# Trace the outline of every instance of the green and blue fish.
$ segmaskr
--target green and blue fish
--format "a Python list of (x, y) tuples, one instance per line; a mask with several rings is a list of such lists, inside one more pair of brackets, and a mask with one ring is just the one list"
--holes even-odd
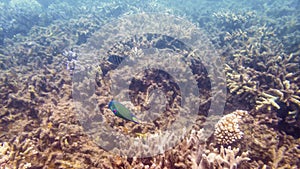
[(136, 117), (136, 116), (131, 113), (130, 110), (120, 103), (116, 101), (112, 100), (110, 101), (108, 106), (111, 111), (117, 116), (126, 120), (131, 121), (137, 123), (139, 123), (139, 121)]

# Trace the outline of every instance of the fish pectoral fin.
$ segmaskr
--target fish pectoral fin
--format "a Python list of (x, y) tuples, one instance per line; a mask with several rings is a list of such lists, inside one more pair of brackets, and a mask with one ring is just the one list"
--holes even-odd
[(137, 117), (132, 117), (132, 120), (137, 123), (140, 123), (139, 119), (135, 118)]

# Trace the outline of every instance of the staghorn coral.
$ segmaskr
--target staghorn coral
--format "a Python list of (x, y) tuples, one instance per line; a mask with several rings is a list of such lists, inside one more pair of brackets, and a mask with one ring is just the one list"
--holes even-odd
[[(23, 169), (30, 168), (32, 165), (30, 159), (27, 157), (31, 156), (35, 156), (38, 154), (38, 150), (36, 148), (34, 141), (29, 139), (24, 138), (20, 137), (16, 138), (13, 143), (6, 143), (4, 142), (1, 148), (1, 158), (0, 167), (7, 168), (25, 168)], [(20, 140), (23, 139), (25, 140)]]
[[(131, 2), (125, 5), (119, 2), (107, 3), (103, 2), (99, 3), (89, 1), (90, 3), (82, 4), (77, 8), (73, 8), (66, 3), (50, 4), (47, 16), (51, 18), (63, 18), (65, 21), (51, 21), (52, 25), (45, 27), (33, 26), (36, 22), (26, 22), (27, 28), (21, 27), (19, 13), (6, 8), (1, 5), (1, 27), (6, 34), (0, 39), (5, 47), (0, 46), (0, 86), (1, 90), (0, 115), (1, 142), (9, 143), (3, 146), (6, 154), (16, 147), (14, 161), (1, 163), (1, 167), (12, 168), (154, 168), (199, 168), (200, 161), (205, 162), (202, 156), (206, 158), (219, 156), (222, 151), (209, 151), (204, 148), (207, 143), (194, 141), (190, 138), (181, 142), (172, 150), (155, 157), (145, 159), (120, 157), (106, 152), (93, 143), (81, 130), (71, 99), (71, 82), (69, 72), (64, 69), (66, 59), (61, 53), (67, 48), (71, 48), (83, 42), (87, 38), (114, 14), (131, 13), (128, 9), (135, 11), (144, 11), (138, 5)], [(257, 6), (264, 10), (251, 12), (248, 14), (225, 9), (229, 6), (246, 6), (244, 2), (232, 4), (234, 2), (223, 3), (217, 1), (229, 18), (227, 24), (224, 16), (215, 16), (212, 20), (207, 13), (207, 7), (202, 6), (204, 10), (199, 10), (197, 5), (192, 4), (197, 10), (186, 9), (188, 13), (178, 11), (205, 27), (212, 27), (212, 31), (220, 31), (217, 37), (222, 40), (211, 39), (218, 43), (227, 63), (227, 74), (229, 94), (228, 102), (238, 104), (244, 109), (243, 104), (256, 112), (253, 124), (239, 124), (240, 129), (244, 132), (239, 154), (248, 149), (251, 160), (244, 160), (239, 164), (239, 168), (246, 166), (250, 168), (299, 168), (299, 141), (277, 130), (281, 119), (275, 115), (287, 114), (285, 121), (291, 124), (297, 124), (299, 117), (299, 51), (299, 35), (297, 18), (299, 14), (292, 13), (293, 8), (298, 6), (291, 1), (287, 2), (273, 1), (268, 2), (255, 0)], [(109, 82), (103, 76), (98, 76), (100, 89), (96, 89), (98, 104), (101, 110), (105, 110), (105, 106), (108, 101)], [(139, 93), (135, 95), (136, 100), (148, 100), (149, 89), (147, 93)], [(29, 150), (24, 155), (25, 145), (29, 141), (38, 147)], [(31, 30), (27, 37), (17, 35), (10, 39), (16, 33), (24, 30)], [(38, 20), (32, 19), (32, 15), (26, 16), (24, 20), (39, 21), (45, 17), (45, 13), (41, 13)], [(12, 141), (21, 133), (28, 141)], [(142, 130), (137, 126), (126, 124), (124, 126), (137, 131)], [(107, 117), (115, 124), (124, 124), (123, 122)], [(164, 11), (172, 13), (174, 9), (166, 6)], [(153, 11), (157, 7), (157, 2), (151, 1)], [(143, 131), (155, 130), (151, 125)], [(183, 9), (187, 6), (179, 4), (178, 9)], [(211, 15), (216, 12), (221, 9), (217, 8), (212, 10)], [(158, 124), (162, 126), (164, 121), (162, 117)], [(216, 27), (210, 25), (211, 21), (216, 22)], [(102, 72), (98, 71), (101, 75), (105, 74), (105, 65)], [(37, 151), (39, 158), (34, 155), (33, 149)], [(224, 148), (222, 157), (226, 156), (226, 148)], [(63, 9), (64, 12), (57, 13), (57, 9)], [(217, 33), (208, 31), (213, 37)], [(11, 18), (6, 18), (6, 11)], [(27, 163), (22, 157), (31, 161)], [(277, 38), (284, 43), (279, 44)], [(146, 9), (148, 4), (143, 4)], [(124, 127), (120, 125), (122, 132)], [(226, 162), (226, 166), (231, 166)]]
[(41, 12), (42, 11), (41, 6), (36, 0), (26, 0), (22, 1), (18, 0), (11, 0), (9, 3), (10, 7), (15, 8), (20, 10), (24, 10), (25, 13), (31, 13), (35, 11), (37, 12)]
[(8, 167), (7, 164), (8, 160), (9, 162), (10, 154), (10, 150), (13, 148), (9, 145), (11, 144), (7, 142), (3, 142), (2, 144), (1, 142), (0, 153), (0, 168)]
[(221, 118), (215, 126), (214, 136), (217, 143), (221, 145), (228, 145), (234, 143), (242, 138), (244, 133), (240, 130), (239, 123), (241, 122), (241, 118), (243, 118), (249, 112), (241, 110), (237, 110), (233, 112), (229, 114), (228, 114)]
[[(171, 145), (176, 141), (170, 133), (162, 134), (158, 134), (172, 127), (172, 132), (179, 126), (175, 125), (179, 115), (181, 94), (183, 95), (187, 93), (183, 93), (175, 82), (173, 77), (163, 70), (152, 68), (145, 69), (145, 66), (140, 68), (144, 71), (134, 72), (128, 75), (124, 73), (133, 70), (131, 66), (123, 65), (120, 62), (125, 59), (133, 60), (142, 57), (144, 53), (148, 54), (144, 61), (147, 63), (151, 55), (147, 50), (149, 48), (154, 48), (153, 52), (157, 52), (161, 50), (160, 55), (164, 57), (166, 52), (172, 52), (172, 55), (168, 55), (174, 60), (181, 58), (187, 62), (186, 64), (190, 66), (196, 76), (183, 76), (177, 79), (184, 82), (188, 82), (194, 80), (193, 78), (197, 77), (199, 89), (205, 91), (201, 98), (207, 108), (209, 103), (207, 99), (210, 95), (209, 91), (210, 85), (207, 83), (208, 79), (207, 74), (203, 67), (204, 67), (195, 55), (194, 52), (181, 42), (173, 37), (159, 34), (152, 34), (150, 33), (122, 39), (116, 42), (112, 35), (107, 38), (101, 38), (108, 32), (97, 32), (97, 36), (91, 39), (88, 44), (89, 48), (82, 47), (81, 51), (86, 54), (79, 56), (79, 62), (82, 66), (88, 68), (79, 70), (78, 75), (79, 80), (74, 82), (74, 89), (81, 92), (75, 92), (74, 98), (79, 98), (77, 104), (85, 107), (79, 112), (83, 114), (80, 117), (83, 124), (86, 128), (88, 133), (92, 134), (98, 143), (103, 144), (110, 150), (111, 147), (129, 147), (124, 152), (132, 154), (130, 149), (135, 150), (133, 145), (122, 145), (123, 141), (123, 134), (136, 137), (136, 133), (149, 133), (150, 139), (161, 137), (163, 141), (159, 140), (153, 142)], [(147, 111), (149, 102), (151, 102), (151, 91), (158, 90), (165, 95), (166, 100), (154, 107), (160, 109), (157, 111), (151, 111), (144, 116), (142, 112), (138, 114), (145, 123), (139, 124), (133, 124), (119, 119), (109, 112), (106, 105), (113, 97), (120, 100), (124, 99), (128, 91), (130, 100), (138, 110)], [(96, 51), (100, 48), (103, 49), (107, 48), (108, 51), (100, 55), (100, 65), (101, 69), (91, 70), (90, 65), (99, 55), (94, 54), (104, 51)], [(135, 77), (130, 80), (129, 88), (115, 93), (120, 86), (118, 82), (131, 78), (134, 73)], [(164, 146), (155, 145), (151, 145), (143, 148), (148, 153), (155, 152), (155, 150), (162, 150)], [(97, 75), (96, 89), (93, 85), (93, 82), (83, 76), (89, 77), (93, 73)], [(182, 66), (171, 66), (170, 70), (178, 74), (184, 67)], [(93, 110), (93, 104), (100, 105), (100, 113)], [(99, 43), (99, 40), (111, 42), (115, 45), (106, 47), (105, 45), (110, 43)], [(139, 145), (140, 140), (134, 138), (132, 141)], [(118, 66), (125, 69), (118, 74)], [(117, 30), (121, 36), (124, 36), (125, 32)], [(161, 67), (169, 67), (169, 62)], [(99, 131), (99, 126), (106, 128)], [(208, 66), (217, 67), (219, 66), (210, 64)], [(177, 129), (181, 130), (185, 128), (181, 126)], [(134, 64), (138, 67), (144, 64)], [(114, 133), (113, 130), (121, 132), (122, 133)], [(190, 63), (187, 58), (193, 59)], [(180, 28), (175, 27), (175, 32)], [(154, 63), (150, 58), (149, 63)], [(99, 122), (92, 119), (100, 119)], [(100, 138), (106, 138), (102, 142)], [(191, 100), (196, 98), (190, 96)], [(123, 31), (131, 30), (127, 28)], [(187, 33), (185, 37), (190, 37)], [(210, 57), (208, 62), (212, 62)], [(183, 114), (190, 111), (186, 110)], [(95, 95), (92, 93), (95, 89)], [(142, 155), (136, 154), (137, 157)], [(134, 23), (129, 22), (130, 25)], [(173, 51), (180, 54), (173, 53)], [(112, 128), (106, 127), (107, 125)], [(158, 118), (152, 118), (153, 116)]]
[[(235, 36), (230, 36), (224, 39), (224, 45), (228, 46), (232, 49), (226, 55), (227, 64), (225, 68), (227, 80), (227, 86), (231, 94), (235, 96), (239, 101), (243, 100), (244, 102), (249, 104), (250, 108), (254, 107), (258, 110), (263, 109), (270, 111), (275, 108), (281, 118), (283, 116), (283, 120), (295, 127), (299, 126), (297, 121), (300, 108), (299, 105), (299, 65), (299, 56), (298, 52), (294, 53), (284, 52), (283, 45), (276, 36), (276, 28), (263, 24), (256, 29), (252, 26), (247, 31), (247, 37), (243, 37), (243, 35)], [(280, 110), (287, 110), (286, 114)]]
[(202, 129), (200, 130), (192, 130), (190, 134), (187, 138), (187, 142), (186, 140), (187, 146), (191, 149), (189, 154), (188, 157), (188, 158), (191, 162), (191, 167), (196, 169), (199, 166), (202, 159), (202, 154), (204, 154), (205, 150), (205, 144), (204, 140), (201, 140), (203, 136), (203, 131)]
[(282, 133), (276, 129), (280, 125), (280, 120), (276, 114), (271, 112), (266, 113), (259, 111), (251, 111), (250, 115), (244, 117), (243, 122), (240, 127), (244, 130), (244, 138), (240, 141), (239, 146), (242, 151), (248, 150), (249, 154), (248, 157), (252, 159), (247, 165), (252, 168), (261, 168), (265, 167), (276, 168), (282, 168), (286, 167), (291, 168), (295, 168), (299, 163), (299, 159), (296, 160), (292, 157), (299, 156), (299, 149), (298, 145), (299, 139), (295, 139), (291, 136)]
[[(242, 27), (252, 18), (256, 17), (256, 13), (253, 11), (244, 12), (236, 13), (232, 11), (219, 11), (212, 14), (212, 16), (216, 18), (219, 25), (223, 27), (228, 27), (232, 29), (232, 30), (236, 30), (238, 31), (237, 34), (233, 36), (239, 36), (239, 33), (242, 33), (240, 28), (244, 28)], [(231, 33), (235, 34), (234, 32)], [(232, 36), (231, 34), (230, 36)], [(230, 39), (232, 39), (231, 37)], [(228, 32), (227, 33), (228, 35)]]
[[(231, 147), (225, 148), (222, 145), (219, 152), (216, 148), (213, 152), (210, 152), (206, 155), (207, 154), (203, 154), (202, 159), (198, 167), (199, 168), (211, 168), (222, 169), (236, 169), (240, 167), (238, 167), (242, 162), (249, 161), (250, 159), (248, 156), (248, 152), (240, 152), (239, 148), (234, 148), (232, 149)], [(237, 155), (240, 153), (241, 153), (241, 155)]]

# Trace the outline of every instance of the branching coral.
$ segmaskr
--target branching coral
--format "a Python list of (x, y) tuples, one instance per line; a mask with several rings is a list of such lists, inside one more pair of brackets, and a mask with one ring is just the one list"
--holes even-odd
[(299, 115), (300, 109), (299, 102), (300, 104), (299, 85), (299, 75), (300, 71), (298, 63), (299, 63), (299, 53), (292, 53), (288, 54), (284, 52), (282, 43), (273, 35), (276, 35), (276, 29), (265, 24), (256, 30), (252, 29), (247, 34), (247, 38), (243, 40), (237, 40), (239, 37), (230, 37), (239, 41), (239, 44), (234, 43), (234, 40), (230, 39), (226, 40), (226, 44), (232, 47), (232, 51), (227, 58), (227, 64), (225, 68), (227, 80), (227, 86), (231, 94), (239, 96), (239, 100), (243, 100), (251, 106), (256, 108), (257, 110), (262, 109), (266, 109), (270, 112), (273, 108), (279, 112), (286, 109), (288, 112), (283, 114), (279, 113), (280, 116), (286, 118), (291, 125), (295, 125)]
[(197, 130), (192, 130), (190, 135), (187, 139), (187, 143), (188, 147), (191, 147), (191, 152), (189, 156), (187, 157), (190, 159), (192, 163), (191, 167), (194, 168), (198, 168), (198, 167), (200, 164), (202, 158), (202, 154), (204, 154), (205, 149), (203, 140), (200, 139), (204, 136), (203, 135), (202, 130), (196, 131)]
[(299, 142), (299, 139), (295, 139), (291, 136), (282, 133), (275, 129), (269, 126), (275, 126), (277, 127), (280, 121), (276, 114), (277, 113), (262, 113), (261, 110), (256, 111), (251, 111), (251, 113), (243, 118), (243, 124), (240, 126), (244, 132), (243, 139), (239, 142), (239, 146), (243, 152), (248, 149), (250, 161), (246, 164), (252, 168), (264, 168), (262, 167), (280, 168), (288, 165), (292, 168), (299, 164), (299, 159), (295, 160), (294, 156), (299, 156), (300, 151), (298, 146)]
[(271, 109), (272, 106), (278, 109), (280, 109), (280, 106), (276, 103), (276, 99), (277, 101), (278, 97), (274, 96), (271, 95), (263, 92), (259, 98), (257, 99), (256, 104), (257, 104), (256, 108), (257, 110), (263, 107), (264, 106), (266, 106), (268, 110), (272, 110)]
[[(225, 68), (229, 93), (228, 102), (239, 104), (255, 111), (253, 123), (239, 124), (244, 116), (235, 113), (226, 115), (216, 126), (215, 140), (221, 148), (206, 149), (208, 142), (201, 141), (202, 134), (200, 129), (194, 130), (176, 146), (160, 155), (147, 158), (130, 158), (115, 156), (105, 151), (94, 144), (83, 131), (76, 117), (74, 105), (72, 101), (70, 72), (65, 69), (66, 57), (60, 53), (67, 48), (71, 48), (77, 45), (82, 45), (94, 32), (111, 19), (124, 13), (130, 14), (135, 11), (157, 10), (157, 6), (169, 13), (177, 12), (176, 9), (151, 1), (150, 6), (131, 3), (126, 4), (119, 2), (89, 2), (96, 5), (84, 4), (78, 1), (79, 7), (75, 8), (67, 3), (47, 4), (47, 13), (42, 12), (41, 7), (36, 1), (26, 1), (12, 0), (8, 9), (4, 3), (0, 3), (1, 12), (0, 31), (0, 92), (0, 118), (1, 139), (0, 154), (0, 168), (187, 168), (242, 168), (247, 165), (251, 168), (299, 168), (300, 164), (299, 140), (289, 137), (283, 132), (278, 132), (280, 117), (290, 124), (299, 126), (300, 95), (299, 46), (299, 24), (297, 20), (299, 14), (293, 12), (293, 8), (299, 7), (291, 2), (270, 1), (266, 2), (261, 0), (255, 1), (263, 11), (241, 11), (213, 9), (218, 12), (205, 12), (208, 10), (193, 10), (187, 8), (187, 17), (195, 21), (208, 30), (213, 42), (217, 45), (227, 63)], [(91, 100), (97, 100), (96, 104), (115, 129), (122, 130), (129, 128), (128, 132), (133, 136), (143, 135), (142, 140), (147, 132), (151, 132), (168, 125), (165, 121), (172, 122), (177, 114), (168, 112), (164, 114), (173, 116), (163, 116), (152, 125), (142, 127), (114, 119), (106, 110), (106, 104), (109, 100), (110, 83), (105, 75), (110, 68), (106, 65), (101, 65), (97, 78), (97, 84), (101, 89), (95, 88), (89, 83), (84, 83), (80, 86), (75, 86), (81, 91), (88, 88), (95, 91), (96, 96), (90, 97), (89, 93), (81, 93), (82, 98), (91, 99), (84, 102), (89, 104)], [(142, 102), (151, 102), (150, 97), (157, 98), (150, 93), (161, 86), (171, 86), (165, 82), (155, 86), (150, 80), (151, 84), (145, 84), (143, 88), (131, 87), (136, 89), (132, 97), (139, 106), (146, 109)], [(205, 91), (209, 86), (208, 77), (200, 78), (204, 74), (199, 74), (199, 86)], [(121, 46), (108, 52), (113, 55), (123, 50)], [(235, 143), (242, 146), (238, 148), (223, 147)], [(88, 118), (98, 118), (95, 114), (87, 113)], [(141, 54), (136, 48), (132, 48), (137, 56)], [(224, 8), (227, 8), (221, 1), (216, 3)], [(207, 91), (203, 97), (204, 102), (209, 95)], [(18, 33), (28, 33), (28, 36), (16, 35)], [(139, 48), (150, 44), (142, 42)], [(171, 142), (172, 136), (163, 142)], [(179, 3), (180, 9), (187, 7)], [(53, 21), (62, 17), (64, 21)], [(175, 94), (168, 91), (168, 97)], [(142, 131), (143, 133), (132, 133), (132, 131)], [(136, 84), (145, 82), (136, 80)], [(144, 89), (148, 90), (143, 92), (137, 93)], [(132, 43), (141, 43), (136, 40)], [(132, 55), (127, 51), (123, 53)], [(189, 55), (183, 51), (184, 56)], [(297, 133), (299, 129), (291, 132)], [(27, 2), (33, 5), (28, 6)]]
[[(244, 25), (244, 23), (248, 22), (249, 19), (255, 17), (256, 15), (257, 14), (253, 11), (246, 12), (240, 13), (238, 14), (232, 11), (221, 11), (213, 13), (213, 17), (214, 17), (218, 19), (217, 22), (219, 22), (220, 25), (228, 26), (233, 29), (237, 29)], [(240, 29), (239, 30), (240, 32)]]
[(256, 77), (254, 77), (246, 73), (239, 73), (233, 70), (229, 65), (225, 65), (225, 69), (227, 72), (226, 76), (227, 78), (227, 85), (229, 89), (230, 93), (235, 93), (238, 95), (240, 95), (246, 92), (247, 92), (254, 95), (258, 89), (257, 88), (257, 82), (252, 79)]
[[(232, 149), (231, 147), (225, 148), (222, 145), (219, 152), (215, 149), (214, 152), (211, 152), (207, 154), (209, 155), (203, 154), (202, 159), (198, 168), (204, 168), (231, 169), (237, 169), (239, 164), (242, 162), (247, 161), (251, 160), (250, 159), (248, 156), (248, 152), (240, 152), (239, 148), (234, 148)], [(241, 153), (241, 155), (237, 155), (240, 153)]]
[(7, 162), (8, 162), (8, 161), (10, 157), (10, 150), (13, 148), (11, 148), (9, 143), (7, 142), (3, 142), (0, 148), (0, 168), (5, 167)]
[(31, 162), (29, 158), (27, 157), (37, 155), (38, 151), (37, 150), (33, 144), (34, 144), (31, 140), (27, 139), (23, 141), (20, 141), (20, 137), (19, 137), (12, 143), (10, 143), (4, 142), (0, 148), (0, 156), (1, 158), (0, 163), (0, 167), (3, 168), (22, 168), (26, 169), (31, 167)]

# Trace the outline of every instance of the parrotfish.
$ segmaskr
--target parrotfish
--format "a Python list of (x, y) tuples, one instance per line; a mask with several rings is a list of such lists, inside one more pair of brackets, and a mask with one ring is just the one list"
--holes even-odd
[(131, 122), (139, 123), (139, 121), (134, 114), (132, 114), (130, 110), (120, 103), (116, 101), (112, 100), (110, 101), (108, 106), (111, 111), (117, 116), (126, 120), (133, 121)]

